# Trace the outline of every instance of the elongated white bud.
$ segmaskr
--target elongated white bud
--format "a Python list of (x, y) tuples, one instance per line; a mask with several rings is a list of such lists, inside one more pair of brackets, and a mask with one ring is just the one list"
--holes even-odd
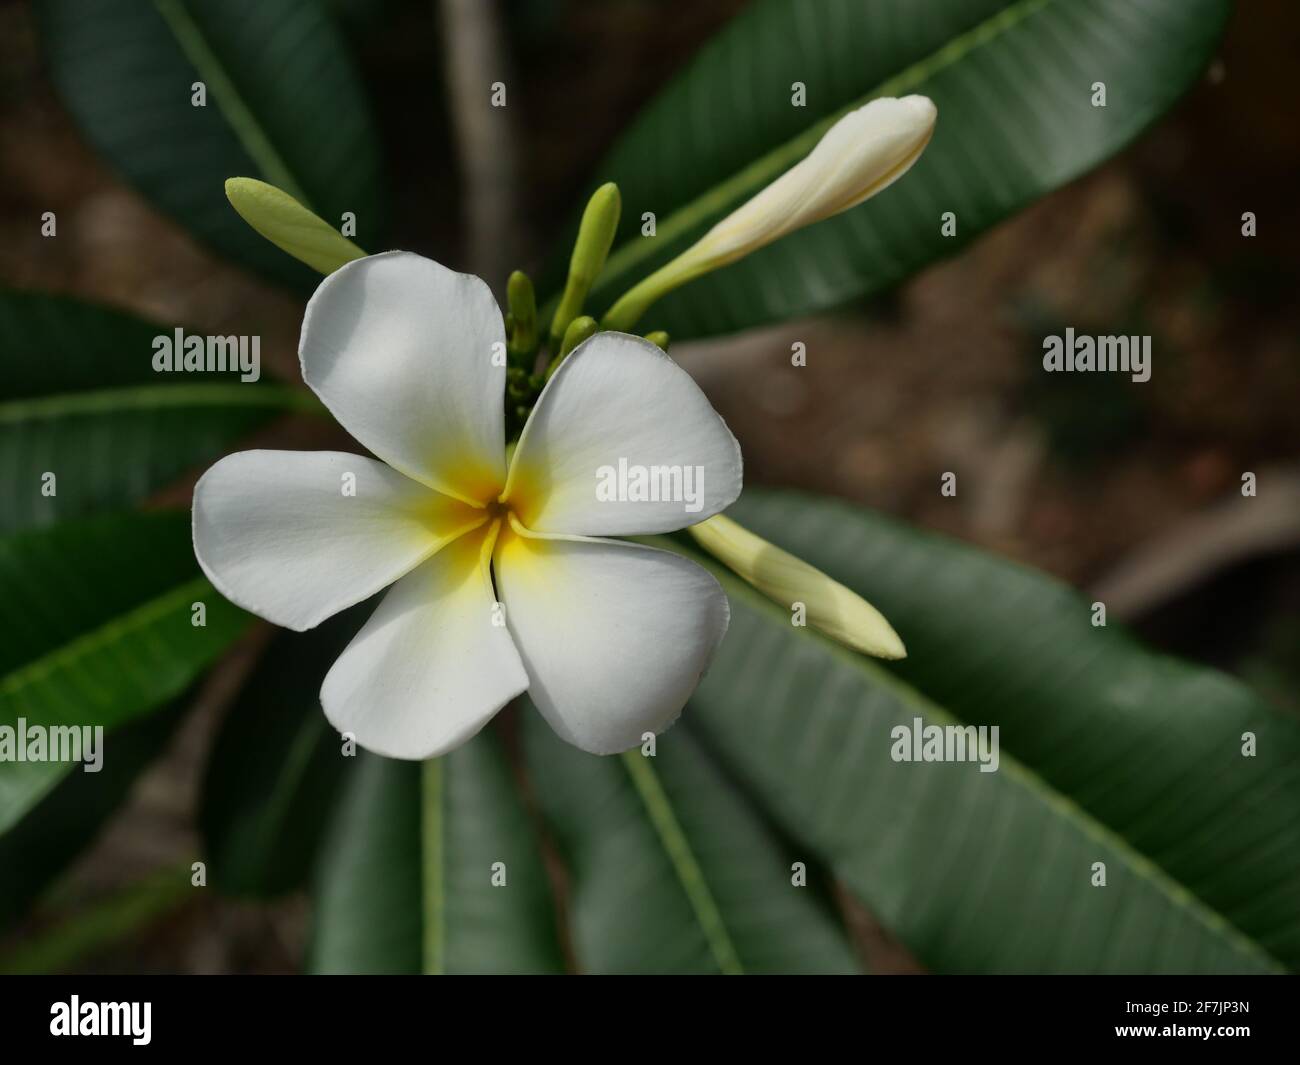
[(911, 167), (931, 139), (938, 111), (928, 97), (878, 98), (843, 117), (826, 133), (809, 155), (718, 224), (681, 257), (712, 269), (736, 260), (796, 230), (856, 206), (894, 182)]
[(907, 656), (904, 644), (890, 624), (877, 609), (857, 594), (814, 567), (749, 531), (725, 516), (718, 515), (686, 530), (703, 548), (767, 597), (789, 609), (803, 604), (807, 623), (839, 642), (864, 653), (885, 659), (900, 659)]
[(806, 157), (717, 224), (689, 249), (634, 287), (613, 306), (603, 322), (603, 328), (628, 329), (652, 303), (689, 280), (737, 260), (794, 231), (852, 208), (889, 186), (913, 165), (932, 137), (938, 112), (929, 97), (878, 98), (836, 121)]

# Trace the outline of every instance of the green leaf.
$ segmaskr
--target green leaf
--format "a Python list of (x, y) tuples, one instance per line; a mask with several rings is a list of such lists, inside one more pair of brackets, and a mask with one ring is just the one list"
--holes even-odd
[[(230, 176), (254, 176), (279, 187), (333, 224), (340, 225), (344, 211), (355, 213), (359, 244), (382, 247), (379, 157), (371, 116), (343, 38), (322, 4), (297, 0), (101, 0), (89, 5), (77, 0), (37, 0), (39, 27), (54, 85), (95, 148), (150, 201), (220, 253), (276, 279), (310, 290), (319, 278), (253, 234), (227, 203), (222, 185)], [(206, 86), (206, 106), (192, 105), (192, 86), (199, 81)]]
[[(533, 829), (518, 798), (496, 736), (488, 731), (445, 757), (425, 763), (402, 762), (364, 753), (349, 761), (347, 787), (329, 834), (318, 872), (309, 967), (315, 972), (448, 973), (521, 973), (561, 971), (562, 966), (547, 878)], [(494, 863), (504, 863), (505, 886), (493, 886)]]
[(246, 681), (218, 731), (206, 772), (199, 813), (212, 884), (230, 894), (269, 897), (306, 886), (345, 771), (340, 738), (329, 725), (321, 709), (319, 693), (323, 678), (374, 606), (365, 604), (338, 615), (307, 633), (278, 632)]
[[(0, 644), (0, 725), (17, 729), (20, 718), (29, 726), (103, 726), (105, 734), (102, 758), (115, 758), (112, 730), (153, 710), (177, 696), (245, 630), (249, 617), (218, 594), (200, 574), (192, 554), (188, 513), (118, 515), (0, 539), (0, 628), (7, 636)], [(8, 830), (74, 767), (69, 761), (0, 761), (0, 833)], [(206, 625), (192, 625), (192, 603), (206, 605)]]
[[(791, 625), (791, 615), (715, 566), (732, 602), (732, 629), (686, 713), (745, 783), (761, 796), (785, 831), (811, 845), (919, 958), (939, 972), (1150, 972), (1275, 971), (1300, 961), (1300, 726), (1223, 674), (1146, 651), (1116, 627), (1093, 628), (1089, 603), (1048, 577), (847, 505), (794, 494), (748, 491), (733, 515), (743, 524), (829, 573), (879, 606), (908, 644), (909, 658), (886, 667)], [(986, 774), (971, 762), (895, 762), (895, 730), (918, 717), (928, 724), (1000, 727), (1000, 767)], [(1257, 737), (1258, 754), (1243, 758), (1243, 733)], [(1092, 886), (1096, 862), (1106, 863), (1106, 886)]]
[(72, 771), (58, 784), (15, 827), (0, 838), (0, 918), (0, 931), (18, 920), (69, 865), (93, 841), (129, 793), (140, 772), (153, 761), (174, 734), (188, 701), (184, 696), (166, 710), (123, 727), (113, 738), (112, 752), (98, 772)]
[[(873, 98), (917, 93), (932, 97), (940, 113), (934, 139), (912, 171), (878, 197), (680, 289), (650, 311), (640, 326), (668, 330), (675, 339), (722, 333), (827, 308), (881, 289), (956, 250), (1000, 220), (1094, 167), (1124, 147), (1171, 106), (1199, 75), (1216, 44), (1231, 7), (1227, 0), (914, 0), (757, 0), (736, 17), (642, 113), (595, 172), (595, 180), (618, 182), (625, 206), (618, 240), (588, 305), (596, 314), (807, 154), (837, 117)], [(1092, 107), (1092, 83), (1105, 82), (1108, 106)], [(548, 280), (553, 291), (562, 281), (563, 258), (558, 254)], [(656, 214), (656, 236), (641, 237), (644, 212)], [(956, 237), (941, 234), (942, 214), (956, 215)], [(806, 86), (806, 107), (791, 106), (795, 81)]]
[(557, 738), (531, 706), (524, 722), (529, 768), (545, 815), (556, 831), (574, 885), (570, 913), (575, 951), (582, 969), (599, 973), (854, 972), (858, 967), (844, 933), (817, 888), (794, 886), (794, 862), (811, 863), (809, 850), (782, 842), (682, 724), (658, 738), (656, 756), (644, 758), (638, 749), (613, 758), (587, 755)]
[(243, 383), (235, 372), (161, 373), (153, 371), (153, 338), (173, 331), (112, 309), (58, 296), (29, 292), (0, 291), (0, 356), (5, 363), (6, 389), (0, 404), (0, 465), (7, 473), (0, 487), (0, 533), (42, 526), (143, 500), (191, 468), (216, 458), (240, 436), (288, 411), (317, 409), (308, 393), (264, 381)]
[(160, 870), (119, 890), (105, 899), (67, 914), (61, 921), (32, 940), (19, 940), (0, 960), (0, 975), (49, 973), (65, 971), (87, 956), (128, 939), (167, 913), (178, 909), (193, 897), (189, 864)]

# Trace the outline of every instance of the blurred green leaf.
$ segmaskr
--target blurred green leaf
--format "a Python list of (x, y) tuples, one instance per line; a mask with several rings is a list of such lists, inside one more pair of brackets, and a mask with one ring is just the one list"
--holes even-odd
[[(942, 972), (1265, 972), (1300, 964), (1300, 725), (1222, 674), (1146, 651), (1114, 626), (1093, 628), (1089, 604), (1068, 588), (1040, 574), (839, 502), (749, 489), (732, 514), (746, 526), (819, 567), (880, 607), (908, 644), (909, 658), (887, 667), (791, 626), (790, 616), (714, 565), (732, 601), (732, 628), (685, 715), (793, 837), (807, 842), (925, 964)], [(891, 730), (917, 717), (929, 723), (1000, 726), (1000, 769), (984, 774), (973, 763), (895, 762)], [(1106, 863), (1106, 887), (1091, 886), (1094, 862)], [(1243, 733), (1254, 733), (1259, 753), (1243, 758)]]
[[(103, 760), (115, 759), (113, 730), (176, 697), (246, 629), (248, 616), (221, 597), (200, 574), (191, 550), (189, 513), (168, 512), (109, 516), (0, 539), (0, 674), (0, 725), (14, 726), (21, 717), (31, 726), (104, 726)], [(4, 762), (0, 762), (0, 833), (8, 830), (75, 766), (67, 762)], [(206, 625), (192, 625), (192, 603), (206, 604)]]
[[(217, 251), (272, 278), (310, 291), (320, 280), (310, 270), (264, 243), (227, 204), (222, 185), (229, 176), (258, 177), (285, 190), (334, 225), (341, 225), (343, 212), (354, 212), (359, 244), (383, 247), (378, 147), (370, 113), (343, 37), (322, 4), (300, 0), (102, 0), (37, 0), (40, 33), (55, 87), (94, 147), (155, 205)], [(192, 105), (192, 84), (206, 85), (206, 106)]]
[[(0, 353), (5, 369), (5, 396), (0, 401), (0, 533), (45, 525), (145, 499), (190, 468), (218, 457), (235, 439), (287, 411), (317, 409), (307, 392), (265, 381), (241, 383), (235, 373), (157, 373), (152, 369), (153, 338), (173, 331), (115, 310), (60, 296), (0, 290)], [(44, 474), (54, 473), (56, 495), (42, 494)]]
[[(729, 332), (833, 306), (888, 286), (961, 247), (1001, 219), (1080, 175), (1119, 151), (1172, 105), (1197, 78), (1215, 47), (1231, 6), (1228, 0), (828, 0), (756, 0), (719, 33), (642, 113), (595, 172), (594, 181), (617, 181), (625, 204), (619, 239), (589, 304), (595, 314), (807, 154), (838, 116), (876, 97), (921, 93), (934, 99), (940, 113), (935, 138), (912, 171), (880, 196), (838, 217), (811, 227), (670, 295), (644, 318), (643, 328), (666, 329), (676, 339)], [(558, 249), (546, 288), (559, 289), (568, 243)], [(1094, 82), (1106, 83), (1107, 107), (1091, 106)], [(643, 212), (656, 214), (657, 236), (642, 238)], [(806, 85), (806, 107), (791, 106), (793, 83)], [(942, 214), (956, 215), (956, 237), (941, 234)]]
[[(511, 973), (556, 972), (562, 969), (550, 892), (535, 833), (520, 802), (496, 736), (489, 730), (445, 757), (424, 764), (387, 759), (361, 752), (348, 762), (346, 790), (331, 828), (318, 872), (309, 967), (316, 972), (447, 973)], [(493, 865), (504, 862), (506, 886), (493, 886)]]
[(793, 863), (812, 860), (806, 848), (783, 844), (690, 733), (680, 724), (658, 739), (655, 757), (643, 757), (638, 749), (615, 757), (591, 756), (559, 740), (530, 705), (524, 722), (529, 767), (544, 813), (555, 830), (569, 870), (573, 894), (569, 907), (575, 951), (582, 970), (600, 973), (763, 973), (854, 972), (859, 968), (843, 931), (809, 871), (809, 887), (794, 886)]
[(92, 841), (126, 798), (140, 773), (165, 747), (181, 721), (188, 700), (184, 696), (166, 710), (125, 726), (113, 736), (112, 752), (98, 772), (88, 773), (77, 769), (65, 776), (14, 828), (0, 838), (0, 926), (2, 930), (23, 916), (37, 899)]
[(182, 866), (160, 870), (92, 905), (67, 914), (62, 920), (32, 939), (20, 941), (0, 958), (0, 974), (41, 974), (65, 971), (84, 957), (128, 938), (164, 914), (177, 909), (191, 898), (191, 870), (187, 862)]
[(278, 632), (241, 688), (216, 737), (206, 771), (199, 813), (211, 881), (217, 888), (236, 895), (273, 896), (305, 886), (346, 770), (339, 737), (326, 721), (318, 696), (325, 674), (364, 621), (373, 604), (363, 604), (334, 617), (307, 633)]

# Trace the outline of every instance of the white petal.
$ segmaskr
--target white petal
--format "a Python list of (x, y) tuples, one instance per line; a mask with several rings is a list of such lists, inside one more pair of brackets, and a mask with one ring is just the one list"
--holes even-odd
[(392, 758), (421, 759), (439, 756), (471, 739), (504, 705), (527, 688), (527, 675), (493, 597), (485, 559), (479, 556), (488, 537), (486, 530), (461, 537), (396, 584), (333, 666), (322, 684), (321, 699), (328, 720), (341, 732), (351, 733), (361, 747)]
[(394, 468), (434, 488), (479, 504), (496, 497), (504, 480), (504, 324), (498, 307), (485, 282), (411, 253), (393, 252), (356, 260), (341, 267), (321, 283), (306, 308), (299, 348), (303, 377), (340, 422), (361, 443)]
[[(618, 535), (672, 531), (703, 520), (724, 509), (739, 496), (742, 479), (742, 455), (734, 437), (693, 379), (652, 342), (626, 334), (606, 332), (594, 336), (571, 352), (543, 391), (524, 429), (511, 468), (506, 495), (523, 523), (533, 531), (569, 534)], [(648, 471), (659, 496), (676, 496), (661, 502), (637, 500), (628, 491), (616, 502), (597, 496), (602, 481), (631, 489), (638, 468)]]
[[(453, 535), (484, 519), (483, 512), (435, 493), (368, 457), (336, 452), (301, 452), (254, 450), (226, 456), (207, 471), (194, 488), (193, 535), (196, 556), (206, 575), (225, 598), (279, 625), (302, 631), (375, 593), (411, 570)], [(344, 495), (346, 475), (355, 477), (355, 495)]]
[(717, 581), (699, 565), (672, 553), (618, 541), (528, 538), (505, 533), (497, 555), (496, 575), (509, 626), (528, 672), (530, 697), (560, 737), (590, 753), (609, 754), (639, 745), (645, 732), (660, 733), (678, 717), (727, 629), (730, 607)]

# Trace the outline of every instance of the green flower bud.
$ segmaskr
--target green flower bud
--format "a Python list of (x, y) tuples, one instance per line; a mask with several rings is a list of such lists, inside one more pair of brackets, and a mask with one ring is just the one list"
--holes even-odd
[(603, 268), (615, 235), (621, 212), (621, 197), (616, 183), (607, 183), (596, 190), (589, 201), (582, 218), (570, 262), (569, 272), (564, 291), (550, 326), (551, 345), (553, 350), (565, 336), (570, 323), (581, 313), (586, 296)]
[(238, 214), (257, 232), (282, 250), (323, 274), (329, 274), (351, 261), (365, 257), (367, 253), (283, 190), (256, 179), (237, 177), (225, 181), (226, 196)]

